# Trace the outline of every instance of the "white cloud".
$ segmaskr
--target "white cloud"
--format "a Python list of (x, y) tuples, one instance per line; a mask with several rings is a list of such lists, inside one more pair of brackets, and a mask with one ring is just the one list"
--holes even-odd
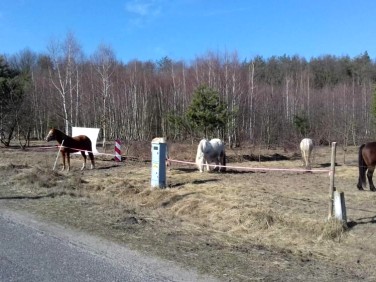
[(146, 18), (153, 18), (157, 16), (161, 13), (161, 9), (160, 2), (155, 0), (135, 0), (128, 2), (125, 7), (127, 12), (131, 13), (132, 14), (137, 17)]
[(125, 6), (125, 10), (128, 15), (128, 25), (127, 29), (130, 31), (134, 29), (134, 28), (138, 29), (144, 27), (152, 22), (154, 22), (157, 18), (161, 16), (162, 12), (162, 5), (164, 0), (128, 0)]

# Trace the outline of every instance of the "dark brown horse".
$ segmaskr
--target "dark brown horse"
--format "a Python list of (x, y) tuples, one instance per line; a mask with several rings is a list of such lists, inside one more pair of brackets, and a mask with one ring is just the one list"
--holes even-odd
[(85, 151), (87, 151), (91, 161), (91, 169), (95, 168), (94, 157), (92, 150), (92, 144), (90, 138), (84, 135), (74, 136), (76, 137), (71, 137), (65, 134), (58, 129), (52, 128), (49, 132), (46, 138), (46, 141), (56, 140), (60, 146), (60, 152), (62, 156), (63, 160), (63, 166), (62, 170), (65, 170), (65, 159), (67, 159), (68, 171), (70, 170), (70, 153), (80, 152), (84, 159), (83, 165), (81, 169), (82, 171), (86, 166), (86, 156)]
[(370, 143), (362, 144), (359, 148), (359, 158), (358, 162), (359, 168), (359, 178), (358, 182), (357, 187), (360, 190), (364, 190), (366, 187), (366, 172), (371, 192), (372, 191), (376, 191), (376, 189), (373, 183), (372, 177), (375, 169), (376, 163), (376, 142), (368, 142)]

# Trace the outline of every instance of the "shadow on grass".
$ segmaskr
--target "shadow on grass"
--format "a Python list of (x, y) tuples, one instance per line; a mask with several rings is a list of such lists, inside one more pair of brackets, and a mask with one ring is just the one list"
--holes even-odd
[(197, 168), (175, 168), (173, 167), (169, 170), (173, 171), (174, 170), (183, 172), (190, 173), (196, 172), (198, 171)]
[(216, 182), (220, 180), (218, 179), (206, 179), (204, 180), (194, 180), (190, 183), (195, 184), (202, 184), (212, 182)]
[[(247, 154), (241, 156), (242, 159), (248, 161), (262, 162), (279, 161), (284, 161), (294, 159), (277, 153), (270, 156), (261, 155)], [(227, 158), (230, 160), (231, 160), (231, 158)]]
[[(218, 172), (218, 170), (213, 170), (209, 172), (210, 174), (242, 174), (255, 173), (255, 171), (249, 170), (245, 170), (246, 168), (242, 170), (240, 169), (228, 169), (227, 167), (226, 171)], [(196, 168), (173, 168), (170, 170), (173, 170), (187, 173), (191, 173), (198, 172), (198, 169)], [(265, 171), (258, 171), (261, 173), (265, 173)], [(204, 171), (203, 173), (208, 173), (208, 172)]]
[(185, 185), (189, 184), (193, 184), (197, 185), (212, 182), (216, 182), (220, 180), (218, 179), (205, 179), (203, 180), (194, 180), (190, 182), (182, 182), (172, 183), (168, 184), (168, 187), (171, 188), (178, 188)]
[[(247, 170), (243, 170), (239, 169), (239, 170), (228, 169), (224, 172), (221, 173), (232, 174), (247, 174), (254, 173), (257, 171)], [(256, 172), (263, 173), (267, 173), (264, 171), (258, 171)]]
[[(321, 167), (330, 167), (331, 165), (331, 163), (323, 163), (318, 165)], [(337, 167), (339, 167), (342, 166), (337, 163), (335, 163), (336, 168)]]
[(161, 205), (163, 207), (167, 207), (172, 205), (181, 200), (190, 195), (196, 194), (196, 192), (189, 192), (191, 193), (187, 193), (182, 195), (176, 195), (172, 197), (168, 200), (163, 202)]
[(359, 218), (353, 221), (351, 221), (347, 222), (347, 226), (350, 228), (352, 228), (358, 225), (367, 224), (375, 224), (376, 222), (376, 214), (375, 216)]
[(0, 197), (0, 200), (36, 200), (46, 198), (55, 198), (55, 197), (67, 195), (76, 197), (77, 195), (74, 193), (61, 192), (57, 193), (50, 193), (45, 195), (41, 195), (31, 196), (32, 195), (27, 196), (23, 195), (15, 196), (4, 196)]
[(107, 166), (97, 167), (94, 169), (101, 170), (106, 170), (119, 167), (124, 167), (120, 165), (110, 165), (112, 166)]

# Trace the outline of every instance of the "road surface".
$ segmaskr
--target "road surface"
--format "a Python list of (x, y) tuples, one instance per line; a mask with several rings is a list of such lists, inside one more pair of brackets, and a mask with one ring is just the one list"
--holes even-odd
[(213, 278), (199, 275), (196, 271), (183, 269), (173, 263), (156, 258), (147, 256), (131, 250), (124, 246), (100, 238), (76, 231), (54, 224), (44, 222), (33, 216), (0, 208), (0, 281), (5, 282), (18, 281), (37, 282), (46, 281), (50, 282), (57, 281), (67, 281), (71, 282), (78, 281), (140, 281), (217, 281)]

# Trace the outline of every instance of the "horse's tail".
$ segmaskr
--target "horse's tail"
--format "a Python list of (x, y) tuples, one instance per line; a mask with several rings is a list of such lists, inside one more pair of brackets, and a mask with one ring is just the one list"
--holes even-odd
[(365, 146), (365, 144), (362, 144), (359, 148), (358, 158), (359, 174), (359, 178), (358, 183), (357, 185), (358, 189), (363, 190), (363, 189), (366, 185), (366, 174), (367, 166), (363, 157), (362, 151)]
[(203, 144), (204, 140), (201, 140), (198, 145), (197, 150), (196, 157), (195, 161), (198, 168), (201, 173), (203, 170), (204, 159)]

